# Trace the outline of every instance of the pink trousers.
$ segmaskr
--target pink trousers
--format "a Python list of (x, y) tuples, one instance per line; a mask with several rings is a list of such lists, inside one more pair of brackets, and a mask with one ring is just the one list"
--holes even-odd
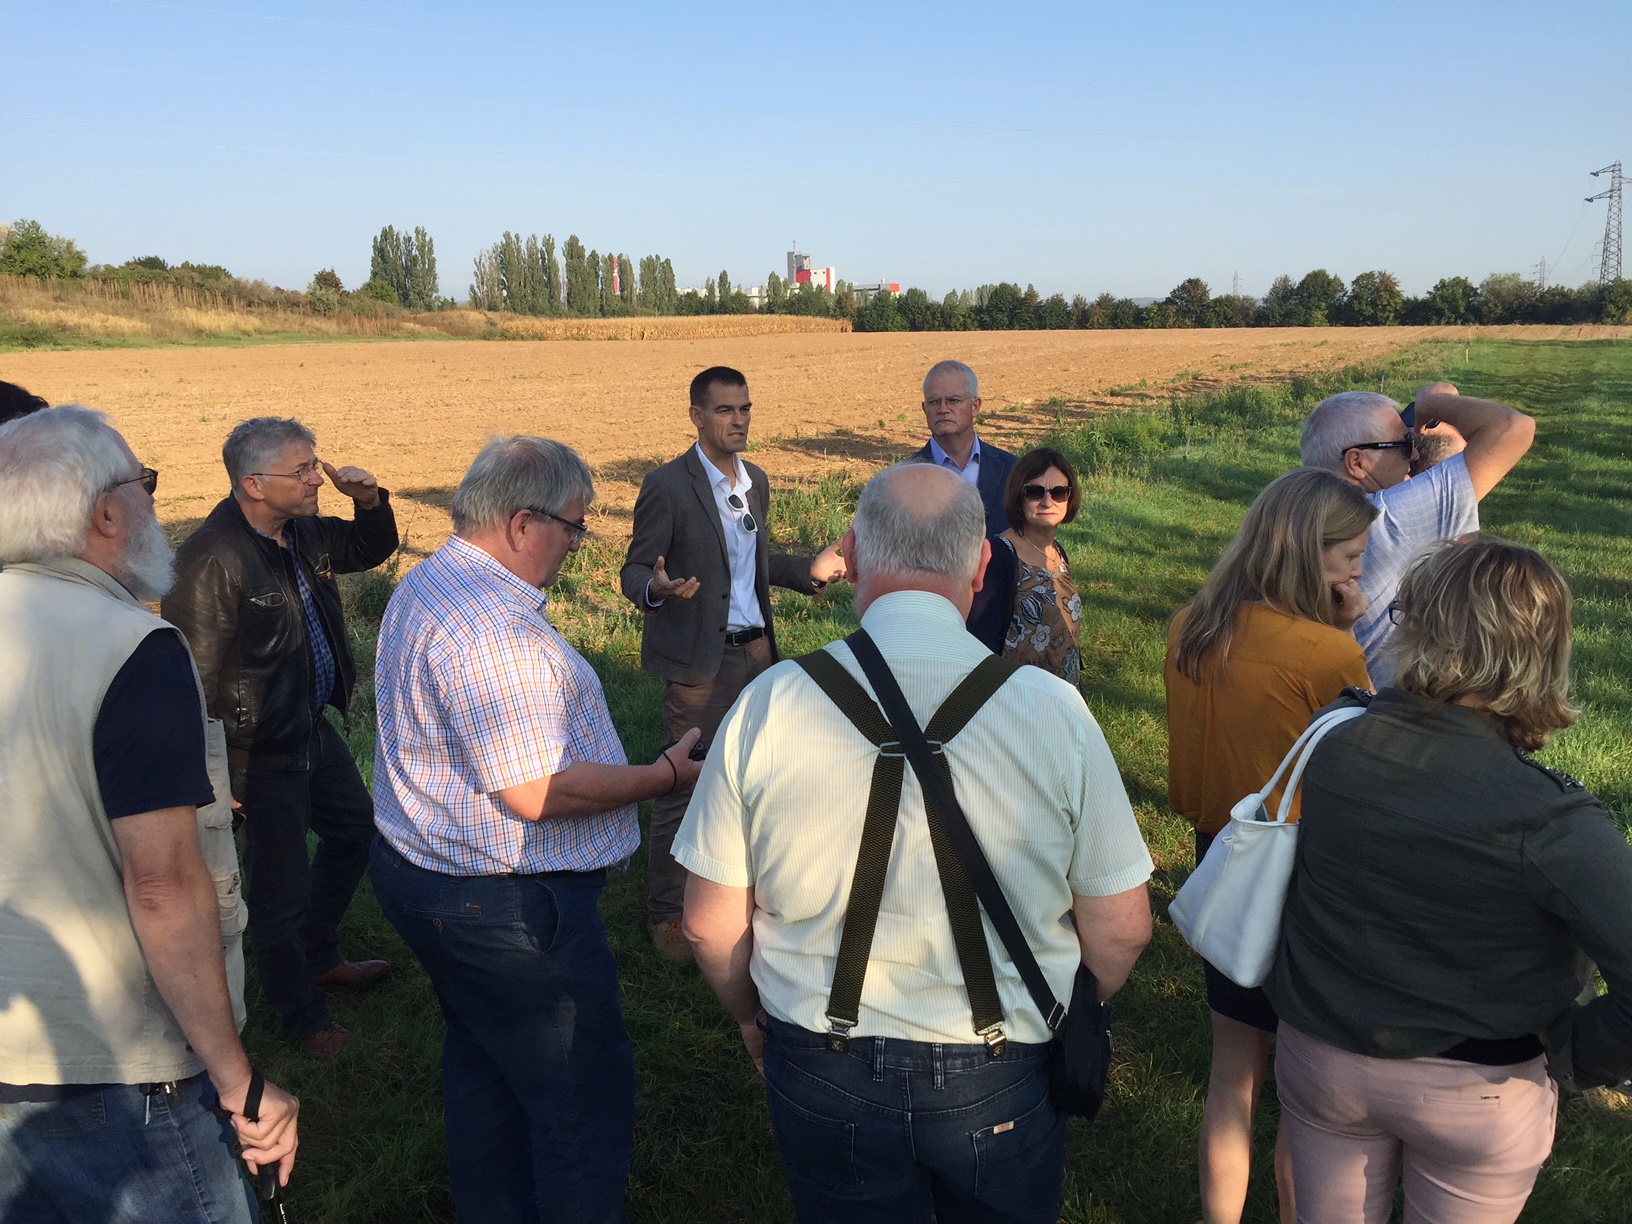
[(1388, 1224), (1396, 1186), (1404, 1179), (1405, 1224), (1511, 1224), (1521, 1212), (1553, 1143), (1558, 1093), (1540, 1057), (1518, 1065), (1491, 1067), (1440, 1058), (1389, 1060), (1349, 1054), (1281, 1022), (1278, 1034), (1274, 1073), (1293, 1162), (1299, 1224)]

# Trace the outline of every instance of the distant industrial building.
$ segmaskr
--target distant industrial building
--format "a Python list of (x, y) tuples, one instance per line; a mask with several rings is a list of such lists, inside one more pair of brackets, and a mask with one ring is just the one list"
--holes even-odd
[(835, 291), (837, 283), (836, 271), (832, 266), (815, 268), (811, 255), (791, 249), (787, 254), (787, 278), (791, 286), (812, 284), (819, 288), (824, 288), (829, 292)]

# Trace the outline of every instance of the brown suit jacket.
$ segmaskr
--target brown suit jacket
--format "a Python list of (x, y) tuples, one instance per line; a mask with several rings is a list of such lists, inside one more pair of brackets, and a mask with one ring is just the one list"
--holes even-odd
[[(717, 675), (723, 655), (730, 595), (730, 573), (725, 533), (703, 464), (692, 446), (684, 454), (646, 474), (633, 513), (633, 535), (620, 577), (622, 592), (645, 614), (641, 658), (642, 670), (663, 679), (687, 685), (706, 683)], [(769, 589), (772, 584), (810, 595), (817, 590), (809, 575), (812, 557), (769, 552), (768, 530), (769, 488), (764, 471), (743, 459), (751, 485), (747, 501), (758, 526), (756, 589), (773, 658), (777, 656)], [(698, 577), (700, 590), (689, 600), (671, 599), (654, 608), (646, 602), (646, 589), (660, 555), (670, 578)]]

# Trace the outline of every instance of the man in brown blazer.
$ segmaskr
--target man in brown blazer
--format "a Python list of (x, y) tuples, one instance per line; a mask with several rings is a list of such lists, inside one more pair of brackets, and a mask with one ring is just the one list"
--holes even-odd
[[(772, 584), (810, 595), (846, 575), (836, 544), (812, 558), (770, 552), (767, 536), (769, 493), (765, 472), (740, 457), (747, 444), (752, 405), (746, 380), (739, 371), (719, 365), (700, 372), (690, 387), (690, 417), (698, 432), (697, 445), (645, 476), (634, 510), (633, 534), (620, 582), (624, 593), (644, 614), (642, 669), (668, 682), (663, 705), (665, 736), (675, 742), (694, 726), (710, 741), (743, 687), (778, 660), (769, 591)], [(648, 870), (648, 928), (654, 943), (674, 961), (690, 959), (690, 947), (680, 931), (686, 872), (672, 857), (671, 845), (692, 793), (688, 785), (656, 800), (652, 814)]]

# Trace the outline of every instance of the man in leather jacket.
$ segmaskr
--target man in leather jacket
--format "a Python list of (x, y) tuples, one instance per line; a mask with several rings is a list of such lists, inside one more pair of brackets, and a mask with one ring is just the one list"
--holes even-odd
[[(335, 468), (315, 456), (315, 436), (297, 420), (265, 417), (244, 421), (231, 432), (222, 451), (233, 490), (177, 552), (177, 583), (162, 605), (163, 615), (186, 634), (197, 661), (211, 715), (225, 722), (233, 796), (242, 808), (250, 948), (283, 1036), (323, 1058), (333, 1057), (351, 1038), (330, 1011), (327, 990), (366, 990), (389, 973), (386, 961), (349, 962), (340, 953), (339, 926), (367, 864), (374, 833), (372, 800), (344, 739), (322, 711), (331, 704), (345, 715), (356, 677), (335, 575), (372, 569), (392, 556), (400, 539), (387, 492), (361, 468)], [(325, 476), (356, 504), (353, 520), (318, 515), (318, 494)], [(318, 833), (319, 849), (308, 861), (307, 830)]]

